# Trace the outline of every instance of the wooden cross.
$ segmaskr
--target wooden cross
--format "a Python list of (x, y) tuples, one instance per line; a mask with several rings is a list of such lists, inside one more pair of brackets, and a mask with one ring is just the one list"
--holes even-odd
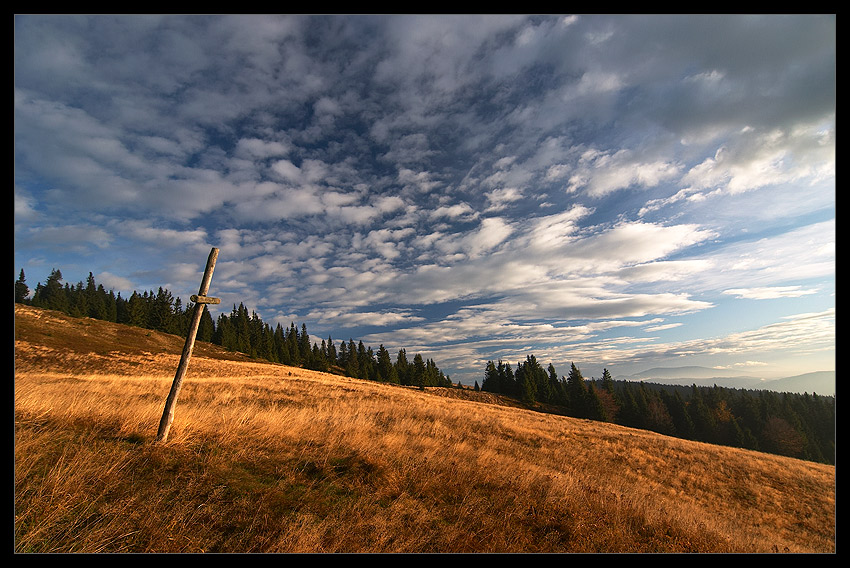
[(171, 389), (167, 398), (165, 408), (160, 422), (156, 442), (166, 442), (174, 416), (174, 409), (186, 372), (203, 312), (205, 304), (218, 304), (222, 300), (207, 296), (219, 249), (212, 247), (198, 294), (190, 297), (191, 301), (195, 302), (194, 310), (188, 333), (179, 364)]

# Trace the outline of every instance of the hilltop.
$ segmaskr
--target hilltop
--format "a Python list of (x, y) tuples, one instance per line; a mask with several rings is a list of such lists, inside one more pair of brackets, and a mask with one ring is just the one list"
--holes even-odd
[(152, 443), (183, 342), (178, 336), (23, 306), (15, 306), (15, 551), (22, 552), (835, 552), (835, 466), (673, 438), (641, 430), (514, 407), (505, 398), (465, 389), (392, 385), (255, 360), (202, 342), (196, 345), (168, 444)]

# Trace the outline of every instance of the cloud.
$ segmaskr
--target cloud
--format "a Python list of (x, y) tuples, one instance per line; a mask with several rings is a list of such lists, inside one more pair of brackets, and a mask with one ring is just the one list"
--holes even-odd
[(448, 254), (455, 253), (462, 253), (465, 257), (475, 258), (491, 251), (506, 240), (513, 233), (513, 228), (500, 217), (483, 218), (478, 227), (474, 230), (467, 233), (461, 233), (449, 238), (441, 238), (435, 242), (435, 246), (444, 253)]
[(22, 250), (46, 247), (61, 247), (66, 250), (87, 253), (95, 252), (91, 249), (102, 250), (108, 249), (114, 238), (109, 232), (99, 226), (80, 224), (70, 224), (58, 226), (33, 226), (16, 233), (15, 247)]
[(271, 167), (272, 171), (279, 176), (279, 178), (283, 181), (295, 183), (302, 181), (302, 172), (300, 168), (294, 165), (291, 161), (284, 159), (275, 162)]
[(649, 332), (653, 332), (662, 331), (679, 327), (683, 325), (682, 323), (671, 323), (669, 324), (660, 325), (647, 327), (646, 326), (645, 331)]
[(35, 208), (37, 201), (23, 189), (16, 186), (14, 188), (14, 219), (22, 221), (34, 220), (37, 216)]
[(208, 236), (203, 227), (190, 230), (179, 230), (154, 226), (148, 221), (130, 220), (114, 224), (112, 229), (130, 239), (139, 240), (159, 246), (169, 246), (184, 247), (198, 244), (206, 245)]
[(277, 141), (269, 141), (258, 138), (244, 138), (239, 140), (234, 151), (234, 155), (238, 157), (253, 160), (260, 160), (287, 155), (291, 149), (290, 145)]
[(817, 293), (817, 290), (809, 289), (802, 289), (801, 286), (786, 286), (782, 287), (768, 287), (746, 288), (740, 288), (724, 290), (723, 294), (733, 295), (739, 298), (746, 299), (760, 299), (794, 298)]
[(104, 271), (99, 273), (95, 277), (95, 279), (98, 283), (103, 285), (106, 290), (114, 290), (118, 292), (124, 292), (125, 298), (135, 290), (134, 284), (127, 278)]
[(509, 204), (523, 199), (523, 194), (519, 189), (511, 187), (506, 188), (494, 189), (493, 191), (485, 193), (485, 196), (490, 204), (485, 211), (489, 212), (493, 212), (505, 209)]
[[(835, 279), (835, 220), (830, 220), (801, 226), (781, 233), (760, 238), (744, 239), (727, 243), (695, 259), (723, 268), (722, 270), (710, 270), (691, 276), (690, 285), (693, 290), (739, 290), (736, 294), (755, 295), (756, 291), (771, 294), (795, 281), (810, 281), (814, 279)], [(740, 288), (741, 281), (750, 284), (747, 288)]]
[(734, 363), (735, 366), (744, 367), (761, 367), (768, 366), (768, 363), (760, 361), (748, 361), (742, 362)]
[(383, 327), (420, 322), (425, 318), (413, 315), (413, 312), (404, 310), (372, 311), (361, 311), (355, 312), (336, 310), (325, 310), (307, 313), (305, 317), (323, 326), (332, 326), (338, 329), (366, 326), (373, 327)]
[(650, 188), (676, 177), (681, 169), (680, 165), (662, 160), (645, 161), (629, 150), (623, 149), (613, 152), (600, 151), (590, 148), (581, 157), (569, 180), (568, 192), (574, 192), (584, 188), (590, 197), (600, 197), (615, 191), (632, 187)]
[(814, 124), (798, 124), (786, 130), (780, 129), (759, 132), (752, 128), (742, 130), (732, 144), (722, 146), (710, 157), (690, 169), (682, 178), (682, 183), (697, 189), (709, 189), (720, 188), (732, 195), (764, 187), (808, 180), (818, 180), (831, 176), (834, 171), (834, 129), (824, 124), (822, 120)]
[(431, 219), (449, 218), (454, 219), (462, 217), (475, 217), (476, 213), (468, 203), (459, 203), (447, 206), (441, 206), (430, 212), (429, 217)]
[[(733, 351), (717, 342), (663, 343), (648, 334), (670, 329), (667, 318), (687, 314), (682, 327), (718, 305), (744, 298), (791, 297), (814, 304), (835, 287), (835, 15), (747, 16), (730, 15), (432, 16), (16, 16), (15, 20), (15, 262), (29, 268), (88, 256), (97, 274), (121, 274), (132, 248), (136, 265), (125, 272), (139, 284), (191, 280), (209, 245), (222, 248), (215, 281), (226, 301), (242, 302), (273, 318), (314, 317), (307, 325), (386, 331), (467, 367), (496, 352), (517, 356), (539, 349), (548, 356), (623, 359)], [(777, 319), (788, 301), (760, 305)], [(720, 329), (711, 319), (699, 328)]]

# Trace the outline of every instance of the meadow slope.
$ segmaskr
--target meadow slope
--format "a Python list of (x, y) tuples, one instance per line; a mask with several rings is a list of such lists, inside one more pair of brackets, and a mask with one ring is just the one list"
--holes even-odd
[(183, 337), (15, 305), (15, 552), (754, 552), (835, 553), (835, 467), (762, 453), (682, 440), (620, 426), (541, 413), (486, 394), (457, 389), (429, 388), (424, 391), (265, 363), (203, 343), (196, 344), (168, 443), (153, 443), (183, 343)]

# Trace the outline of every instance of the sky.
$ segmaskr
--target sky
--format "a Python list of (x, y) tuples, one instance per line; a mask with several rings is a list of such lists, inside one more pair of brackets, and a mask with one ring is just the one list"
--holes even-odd
[(302, 16), (274, 15), (17, 15), (14, 22), (14, 277), (23, 269), (31, 290), (57, 268), (72, 285), (88, 277), (123, 295), (163, 287), (185, 301), (197, 291), (210, 248), (221, 249), (209, 293), (222, 299), (213, 316), (241, 303), (271, 325), (304, 324), (313, 339), (348, 340), (431, 358), (454, 382), (480, 383), (488, 360), (517, 364), (531, 354), (565, 376), (574, 362), (586, 377), (623, 376), (656, 367), (698, 365), (769, 378), (835, 368), (835, 181), (836, 15), (392, 15)]

